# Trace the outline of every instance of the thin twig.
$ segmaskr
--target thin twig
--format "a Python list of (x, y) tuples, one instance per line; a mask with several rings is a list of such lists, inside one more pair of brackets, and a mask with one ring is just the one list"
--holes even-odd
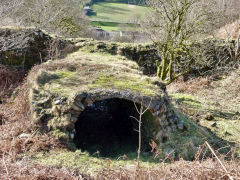
[(230, 180), (234, 180), (233, 179), (229, 174), (229, 173), (221, 161), (216, 154), (207, 141), (205, 143), (213, 154), (216, 158), (224, 170), (227, 174), (227, 176), (228, 176)]
[(11, 177), (10, 179), (9, 174), (7, 166), (5, 160), (5, 153), (3, 153), (3, 159), (2, 157), (3, 163), (3, 164), (5, 168), (7, 175), (9, 178), (9, 180), (11, 180)]

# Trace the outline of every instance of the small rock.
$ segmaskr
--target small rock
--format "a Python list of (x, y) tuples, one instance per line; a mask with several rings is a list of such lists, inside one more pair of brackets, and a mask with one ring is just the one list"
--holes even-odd
[(67, 97), (63, 97), (61, 98), (62, 102), (63, 102), (67, 101)]
[(62, 104), (62, 100), (57, 100), (53, 103), (56, 105), (58, 105)]
[(240, 112), (236, 112), (235, 114), (236, 116), (240, 116)]
[(53, 106), (51, 110), (52, 111), (52, 115), (53, 114), (56, 116), (60, 116), (61, 112), (57, 106)]
[(85, 106), (80, 102), (75, 102), (75, 105), (79, 107), (83, 110), (85, 109)]
[(95, 71), (95, 69), (94, 68), (90, 68), (89, 67), (88, 72)]
[(88, 97), (84, 100), (84, 104), (83, 102), (84, 106), (87, 106), (93, 104), (93, 102), (91, 98), (89, 97)]
[(208, 113), (207, 113), (204, 118), (205, 119), (209, 121), (214, 120), (214, 118), (212, 114)]
[(215, 122), (210, 126), (215, 127), (217, 126), (217, 123)]
[(33, 135), (29, 134), (23, 133), (18, 136), (18, 137), (22, 139), (26, 138), (24, 139), (29, 138)]
[(184, 121), (180, 120), (178, 124), (177, 125), (178, 129), (183, 130), (184, 128)]
[(74, 104), (71, 105), (73, 106), (71, 106), (73, 110), (78, 111), (83, 111), (81, 110), (83, 109), (78, 106)]
[(73, 139), (74, 139), (74, 135), (75, 137), (74, 133), (70, 133), (70, 138)]

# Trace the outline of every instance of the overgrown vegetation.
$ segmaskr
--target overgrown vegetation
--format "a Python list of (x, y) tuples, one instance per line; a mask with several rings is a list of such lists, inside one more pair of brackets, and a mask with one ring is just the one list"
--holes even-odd
[[(172, 82), (180, 76), (189, 72), (200, 62), (203, 64), (211, 63), (209, 58), (204, 58), (202, 55), (199, 59), (198, 45), (196, 45), (196, 41), (210, 35), (218, 24), (220, 16), (219, 17), (220, 9), (214, 8), (215, 1), (209, 1), (183, 0), (179, 1), (175, 0), (164, 1), (154, 0), (147, 1), (148, 6), (152, 8), (152, 12), (143, 23), (143, 28), (146, 28), (146, 32), (158, 48), (158, 52), (162, 60), (156, 60), (157, 76), (168, 84)], [(238, 60), (239, 46), (239, 38), (234, 44), (235, 49), (233, 51), (235, 55), (231, 57), (232, 64), (240, 61)], [(232, 49), (229, 49), (229, 54), (232, 54)], [(218, 57), (219, 61), (218, 62), (222, 60), (221, 57)], [(203, 55), (207, 56), (210, 55), (206, 53)]]
[(182, 0), (180, 1), (176, 0), (164, 1), (154, 0), (150, 0), (146, 3), (153, 9), (153, 13), (146, 19), (144, 26), (147, 28), (147, 32), (158, 48), (159, 53), (161, 57), (161, 61), (157, 60), (156, 62), (157, 70), (157, 75), (161, 80), (166, 81), (170, 83), (175, 79), (185, 73), (189, 72), (195, 60), (195, 56), (192, 44), (188, 44), (195, 38), (196, 39), (198, 35), (203, 35), (208, 29), (209, 23), (213, 21), (214, 15), (215, 15), (212, 10), (207, 7), (204, 3), (194, 0)]
[[(215, 31), (217, 27), (236, 21), (239, 17), (238, 9), (239, 1), (234, 0), (224, 1), (216, 1), (209, 11), (211, 1), (180, 0), (149, 0), (148, 2), (152, 10), (144, 25), (153, 38), (154, 45), (107, 43), (99, 42), (83, 39), (70, 39), (75, 44), (69, 52), (76, 51), (62, 59), (56, 59), (58, 53), (57, 44), (50, 44), (46, 58), (51, 60), (44, 64), (35, 66), (28, 77), (31, 81), (36, 72), (42, 73), (34, 85), (39, 86), (42, 91), (39, 95), (44, 97), (44, 93), (53, 92), (54, 96), (64, 96), (68, 97), (82, 89), (88, 92), (94, 89), (104, 87), (120, 91), (126, 87), (130, 90), (148, 96), (154, 96), (157, 91), (164, 86), (163, 81), (168, 84), (167, 88), (176, 117), (181, 123), (176, 125), (181, 127), (172, 132), (169, 137), (165, 138), (158, 144), (152, 140), (144, 143), (144, 147), (150, 150), (140, 152), (142, 136), (138, 138), (139, 147), (138, 151), (130, 152), (127, 145), (119, 149), (118, 145), (107, 146), (117, 153), (111, 156), (102, 156), (101, 152), (90, 153), (81, 149), (77, 150), (75, 145), (70, 146), (60, 138), (68, 135), (59, 130), (49, 133), (46, 121), (39, 126), (33, 123), (29, 101), (29, 83), (24, 80), (28, 72), (22, 70), (18, 67), (12, 67), (0, 64), (0, 179), (168, 179), (239, 179), (240, 175), (239, 163), (240, 157), (240, 101), (239, 97), (240, 91), (239, 46), (240, 30), (238, 22), (232, 36), (224, 36), (228, 40), (209, 39), (211, 34), (218, 35)], [(87, 1), (20, 0), (1, 0), (0, 9), (1, 24), (25, 26), (34, 26), (67, 36), (80, 36), (88, 34), (87, 21), (79, 11)], [(134, 117), (139, 124), (137, 131), (145, 130), (145, 124), (141, 122), (141, 117), (149, 119), (154, 118), (152, 112), (148, 111), (144, 115), (139, 110), (139, 117)], [(114, 4), (123, 3), (128, 7), (125, 0), (96, 0), (97, 4), (106, 3)], [(209, 22), (211, 18), (220, 20), (213, 26)], [(113, 28), (119, 23), (110, 23), (102, 24)], [(9, 46), (10, 51), (14, 44), (14, 34)], [(149, 124), (150, 129), (154, 129), (155, 123)], [(139, 3), (139, 1), (128, 1), (131, 3)], [(25, 36), (21, 42), (29, 38)], [(0, 53), (5, 49), (2, 45)], [(107, 18), (113, 18), (108, 13)], [(144, 66), (144, 76), (141, 72)], [(42, 114), (48, 113), (40, 110)], [(119, 15), (114, 17), (120, 19)], [(145, 10), (146, 6), (140, 9)]]
[(208, 130), (212, 132), (218, 137), (222, 139), (222, 140), (214, 142), (221, 144), (224, 141), (228, 143), (237, 147), (237, 152), (239, 153), (238, 147), (240, 142), (239, 141), (240, 132), (239, 125), (239, 101), (238, 103), (239, 95), (239, 88), (237, 88), (239, 83), (237, 80), (233, 80), (239, 78), (239, 70), (235, 70), (232, 74), (227, 76), (223, 76), (221, 80), (214, 80), (210, 78), (201, 78), (189, 80), (188, 82), (177, 81), (169, 86), (168, 89), (172, 98), (176, 101), (176, 105), (180, 107), (181, 111), (188, 115), (192, 120), (194, 122), (200, 126), (207, 128)]
[(87, 25), (87, 21), (84, 17), (81, 10), (87, 1), (83, 0), (78, 1), (72, 0), (68, 0), (67, 2), (63, 0), (58, 1), (52, 0), (11, 0), (9, 1), (1, 1), (1, 6), (4, 10), (0, 15), (2, 19), (1, 22), (3, 25), (24, 26), (28, 26), (44, 29), (50, 32), (57, 34), (68, 36), (78, 36), (88, 35)]

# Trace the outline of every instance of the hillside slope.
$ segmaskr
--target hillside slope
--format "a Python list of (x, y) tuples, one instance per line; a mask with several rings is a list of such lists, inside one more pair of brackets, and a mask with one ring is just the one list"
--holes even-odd
[[(240, 73), (239, 69), (227, 76), (223, 76), (217, 80), (198, 78), (186, 82), (177, 82), (167, 87), (172, 102), (166, 96), (166, 91), (157, 78), (149, 77), (141, 72), (142, 68), (138, 66), (138, 55), (142, 55), (147, 60), (154, 55), (154, 48), (149, 45), (123, 44), (117, 43), (106, 43), (81, 39), (71, 39), (76, 49), (62, 59), (52, 59), (45, 63), (34, 67), (28, 77), (28, 82), (14, 77), (21, 76), (4, 66), (0, 65), (0, 73), (8, 78), (0, 79), (1, 83), (8, 85), (2, 88), (9, 88), (8, 94), (0, 102), (0, 178), (6, 179), (121, 179), (218, 179), (231, 177), (236, 180), (240, 177), (239, 160), (239, 122), (240, 118), (239, 85)], [(121, 147), (111, 142), (109, 146), (104, 146), (106, 151), (112, 150), (115, 156), (103, 156), (100, 149), (94, 152), (87, 151), (82, 148), (77, 149), (76, 145), (65, 140), (72, 135), (69, 131), (75, 127), (68, 120), (75, 123), (77, 112), (85, 108), (89, 118), (94, 119), (104, 113), (97, 113), (91, 114), (91, 108), (100, 112), (105, 109), (105, 100), (95, 104), (85, 95), (89, 93), (93, 97), (100, 100), (104, 97), (118, 99), (124, 96), (129, 99), (133, 98), (134, 93), (142, 95), (136, 102), (141, 104), (141, 97), (144, 105), (145, 100), (157, 93), (159, 98), (153, 108), (159, 108), (159, 102), (162, 107), (160, 114), (164, 116), (157, 121), (165, 131), (158, 146), (150, 139), (144, 140), (140, 160), (140, 169), (136, 162), (137, 153), (136, 146), (129, 152), (125, 145), (129, 137), (123, 132), (120, 137), (124, 137)], [(133, 103), (129, 105), (129, 101), (125, 101), (117, 109), (113, 102), (107, 108), (119, 110), (127, 106), (131, 111), (127, 115), (132, 115), (132, 110), (136, 108)], [(216, 152), (227, 171), (223, 169), (219, 162), (209, 149), (202, 146), (206, 140)], [(93, 132), (86, 129), (99, 123), (98, 119), (92, 123), (86, 122), (80, 132), (87, 130), (87, 137), (91, 137)], [(155, 124), (148, 123), (149, 127), (142, 124), (143, 132), (147, 134), (147, 129), (156, 128)], [(94, 90), (99, 92), (109, 88), (113, 94), (94, 94)], [(148, 122), (153, 120), (149, 110), (145, 117)], [(120, 123), (117, 127), (116, 132), (126, 126)], [(120, 122), (127, 110), (121, 114), (117, 114)], [(33, 111), (42, 115), (33, 117)], [(15, 78), (20, 84), (16, 89)], [(164, 136), (166, 131), (170, 131), (169, 136)], [(134, 143), (138, 144), (138, 140), (134, 139)], [(168, 100), (162, 100), (163, 95)], [(98, 137), (95, 133), (92, 139)], [(169, 114), (161, 113), (166, 110)], [(176, 119), (181, 123), (175, 124)], [(124, 89), (130, 91), (122, 93)], [(109, 141), (103, 139), (104, 144)], [(174, 114), (168, 110), (174, 110)], [(153, 113), (159, 116), (159, 112)], [(100, 130), (106, 130), (100, 126)], [(133, 131), (137, 128), (129, 128)], [(84, 93), (79, 94), (83, 89)], [(164, 123), (160, 124), (164, 118)]]

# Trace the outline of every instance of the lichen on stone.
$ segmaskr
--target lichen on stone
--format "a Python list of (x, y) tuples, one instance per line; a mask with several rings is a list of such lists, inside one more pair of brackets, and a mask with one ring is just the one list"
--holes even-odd
[[(40, 68), (33, 69), (28, 77), (28, 81), (32, 90), (32, 94), (29, 101), (32, 102), (32, 111), (38, 119), (36, 122), (41, 123), (41, 121), (47, 124), (50, 131), (53, 131), (57, 138), (64, 138), (68, 143), (74, 137), (75, 129), (75, 124), (82, 111), (89, 105), (97, 101), (114, 98), (122, 99), (134, 102), (142, 105), (149, 110), (145, 117), (147, 119), (146, 132), (150, 136), (154, 136), (155, 142), (162, 142), (162, 137), (158, 135), (160, 131), (167, 136), (171, 131), (171, 127), (176, 128), (177, 121), (171, 124), (170, 121), (174, 114), (169, 105), (167, 95), (165, 91), (165, 85), (155, 78), (144, 75), (140, 69), (136, 62), (129, 60), (122, 56), (100, 53), (87, 53), (81, 49), (68, 55), (65, 59), (50, 61), (41, 65)], [(44, 92), (47, 94), (51, 102), (43, 103), (46, 97), (39, 95)], [(42, 116), (39, 106), (47, 112), (47, 116)], [(37, 91), (39, 93), (33, 93)]]

